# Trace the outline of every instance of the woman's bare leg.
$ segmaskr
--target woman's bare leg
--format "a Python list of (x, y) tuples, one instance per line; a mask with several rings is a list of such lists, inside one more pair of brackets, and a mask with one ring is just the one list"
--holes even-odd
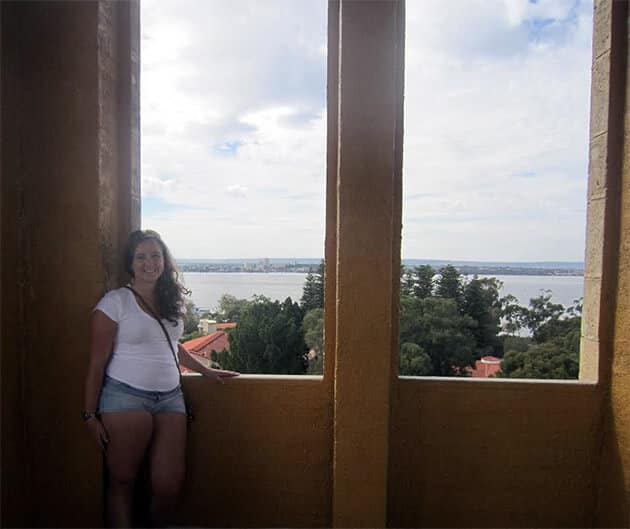
[(108, 434), (109, 442), (107, 447), (106, 458), (109, 471), (109, 480), (107, 494), (107, 504), (108, 526), (113, 527), (132, 527), (132, 506), (134, 486), (140, 467), (149, 445), (153, 430), (153, 419), (150, 413), (143, 411), (127, 411), (121, 412), (102, 413), (102, 420)]
[(152, 496), (151, 513), (155, 527), (165, 526), (171, 519), (177, 499), (183, 483), (185, 474), (185, 455), (187, 420), (186, 415), (179, 413), (160, 413), (153, 417), (154, 423), (153, 438), (151, 446), (151, 478)]

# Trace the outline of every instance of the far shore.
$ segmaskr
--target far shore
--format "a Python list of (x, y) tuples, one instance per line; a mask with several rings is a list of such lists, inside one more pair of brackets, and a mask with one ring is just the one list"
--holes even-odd
[[(207, 263), (187, 263), (180, 265), (180, 270), (185, 273), (258, 273), (262, 274), (277, 273), (294, 273), (298, 274), (317, 273), (318, 265), (299, 264), (291, 265), (282, 264), (264, 265), (211, 264)], [(562, 277), (567, 276), (580, 277), (584, 275), (583, 270), (567, 268), (547, 268), (478, 266), (455, 266), (462, 275), (494, 276), (498, 275), (503, 276), (512, 275), (517, 276), (521, 275), (532, 276), (551, 276)], [(434, 266), (436, 272), (440, 269)]]

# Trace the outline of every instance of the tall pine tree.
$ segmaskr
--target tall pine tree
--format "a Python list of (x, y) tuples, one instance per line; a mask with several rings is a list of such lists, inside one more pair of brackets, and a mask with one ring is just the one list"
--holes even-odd
[(306, 312), (318, 308), (323, 308), (324, 304), (324, 261), (322, 260), (315, 273), (309, 271), (305, 279), (301, 301), (301, 306), (304, 312)]
[(458, 307), (460, 304), (462, 291), (459, 272), (453, 265), (447, 265), (439, 269), (440, 276), (437, 281), (436, 293), (437, 297), (456, 300)]
[(431, 297), (433, 295), (434, 287), (433, 278), (435, 275), (434, 269), (429, 265), (423, 265), (415, 267), (414, 272), (416, 279), (412, 292), (414, 296), (420, 299)]

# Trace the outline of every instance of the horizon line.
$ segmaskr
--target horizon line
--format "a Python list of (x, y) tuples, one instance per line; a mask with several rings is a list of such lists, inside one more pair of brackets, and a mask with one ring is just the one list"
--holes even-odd
[[(463, 263), (482, 263), (505, 264), (544, 264), (557, 263), (584, 264), (584, 260), (503, 260), (481, 259), (452, 259), (426, 258), (408, 257), (400, 259), (402, 261), (412, 261), (441, 262), (448, 263), (452, 262)], [(279, 259), (300, 262), (301, 260), (318, 261), (324, 260), (324, 257), (187, 257), (183, 258), (175, 258), (175, 260), (196, 261), (202, 260), (209, 261), (227, 261), (231, 262), (254, 261), (277, 260)]]

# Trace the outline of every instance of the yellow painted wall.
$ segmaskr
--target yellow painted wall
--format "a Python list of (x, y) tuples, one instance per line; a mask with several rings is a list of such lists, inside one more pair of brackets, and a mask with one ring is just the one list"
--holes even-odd
[[(628, 82), (628, 2), (613, 3), (612, 9), (604, 2), (598, 2), (602, 12), (613, 11), (617, 22), (613, 27), (613, 50), (618, 49), (618, 54), (622, 56), (616, 69), (611, 75), (611, 87), (616, 87), (617, 107), (611, 112), (615, 117), (619, 131), (614, 138), (616, 148), (614, 154), (615, 169), (621, 174), (614, 191), (618, 198), (616, 214), (620, 226), (615, 239), (614, 256), (617, 266), (614, 300), (616, 309), (608, 318), (608, 324), (613, 328), (614, 338), (609, 352), (603, 356), (602, 379), (607, 397), (604, 418), (603, 439), (600, 455), (601, 459), (595, 523), (600, 527), (619, 526), (630, 527), (630, 138), (628, 132), (630, 128), (630, 88)], [(618, 41), (614, 46), (616, 34)]]
[(95, 129), (90, 122), (97, 104), (95, 80), (82, 53), (59, 54), (57, 49), (95, 49), (96, 35), (88, 27), (96, 24), (96, 6), (87, 4), (73, 8), (61, 3), (56, 6), (34, 3), (26, 8), (15, 4), (2, 5), (2, 234), (3, 331), (2, 394), (2, 477), (3, 523), (7, 525), (56, 525), (70, 522), (69, 507), (73, 503), (77, 519), (89, 520), (99, 497), (91, 505), (86, 499), (98, 494), (97, 473), (84, 463), (89, 460), (82, 426), (76, 415), (82, 392), (78, 371), (84, 369), (90, 295), (98, 292), (101, 272), (94, 229), (98, 212), (91, 206), (94, 189), (86, 175), (94, 171), (97, 155)]
[(331, 515), (331, 453), (330, 434), (332, 422), (332, 407), (325, 383), (319, 377), (261, 377), (248, 376), (216, 386), (201, 377), (186, 377), (185, 386), (196, 415), (189, 438), (187, 485), (180, 511), (182, 522), (191, 526), (218, 527), (319, 527), (328, 525)]
[[(481, 527), (585, 527), (593, 525), (601, 398), (596, 386), (573, 383), (517, 383), (402, 379), (397, 385), (393, 404), (389, 459), (388, 525), (406, 527), (457, 527), (473, 525)], [(213, 527), (232, 526), (277, 526), (314, 527), (330, 525), (332, 484), (330, 477), (332, 412), (324, 381), (268, 377), (249, 377), (215, 386), (200, 378), (187, 378), (185, 383), (198, 417), (191, 430), (188, 479), (180, 513), (184, 523)], [(355, 482), (357, 491), (364, 485)]]
[[(326, 379), (246, 377), (215, 387), (202, 378), (187, 378), (185, 383), (198, 417), (190, 435), (188, 480), (180, 511), (182, 521), (192, 526), (315, 527), (349, 520), (394, 526), (627, 526), (630, 483), (630, 297), (629, 190), (624, 182), (621, 217), (612, 209), (598, 217), (606, 231), (621, 218), (619, 244), (602, 244), (601, 255), (617, 275), (606, 283), (606, 304), (589, 322), (587, 376), (601, 383), (529, 383), (395, 379), (396, 289), (386, 278), (397, 273), (400, 184), (391, 150), (361, 171), (363, 142), (401, 133), (399, 85), (385, 83), (388, 108), (378, 108), (364, 127), (345, 127), (346, 159), (338, 160), (329, 152), (334, 174), (329, 173), (328, 206), (344, 208), (329, 214), (327, 232), (327, 338)], [(119, 2), (2, 3), (2, 367), (2, 524), (6, 526), (92, 526), (99, 523), (102, 506), (101, 456), (86, 436), (80, 418), (90, 309), (105, 287), (117, 284), (117, 254), (123, 234), (138, 225), (137, 106), (132, 96), (137, 87), (123, 77), (134, 64), (119, 60), (139, 23), (113, 8)], [(378, 47), (401, 45), (400, 10), (392, 14), (387, 3), (355, 2), (344, 12), (371, 25), (381, 9), (388, 30), (363, 34), (356, 25), (345, 37), (381, 39)], [(352, 202), (352, 194), (367, 181), (375, 195), (391, 193), (380, 227), (362, 223), (371, 209)], [(363, 347), (358, 337), (373, 324), (351, 300), (367, 303), (372, 299), (381, 300), (371, 313), (386, 316), (388, 332), (375, 333), (378, 346)], [(619, 115), (607, 102), (615, 99), (597, 84), (595, 145), (611, 130), (599, 117)], [(599, 82), (605, 79), (610, 40), (597, 40)], [(369, 61), (361, 61), (361, 46), (353, 47), (346, 56), (358, 70), (349, 76), (368, 74)], [(354, 232), (365, 238), (368, 226), (374, 238), (368, 251), (352, 242)], [(610, 326), (616, 336), (598, 357), (593, 355)], [(617, 63), (612, 92), (627, 88)], [(594, 286), (611, 268), (588, 269)], [(352, 259), (359, 257), (362, 282), (352, 276)], [(603, 161), (605, 175), (613, 174), (609, 149)], [(599, 199), (604, 181), (597, 180), (590, 197)], [(360, 113), (346, 92), (346, 111)], [(381, 55), (395, 61), (399, 48)], [(612, 4), (597, 2), (600, 15)], [(332, 115), (329, 130), (338, 130)]]
[(448, 381), (404, 379), (399, 383), (393, 403), (392, 434), (390, 442), (390, 527), (590, 527), (594, 503), (594, 480), (601, 399), (595, 386), (572, 383), (519, 383), (492, 381)]
[[(102, 489), (101, 456), (88, 438), (79, 414), (83, 406), (83, 384), (86, 367), (90, 310), (106, 288), (116, 280), (119, 230), (127, 234), (132, 211), (138, 211), (138, 202), (129, 191), (133, 173), (128, 160), (130, 141), (129, 120), (119, 119), (122, 100), (118, 91), (119, 82), (131, 90), (127, 74), (132, 62), (119, 60), (119, 25), (132, 5), (127, 2), (2, 2), (2, 14), (2, 233), (1, 244), (2, 274), (2, 526), (95, 526), (102, 520)], [(127, 156), (120, 154), (119, 143), (127, 144)], [(123, 179), (117, 178), (127, 161)]]

